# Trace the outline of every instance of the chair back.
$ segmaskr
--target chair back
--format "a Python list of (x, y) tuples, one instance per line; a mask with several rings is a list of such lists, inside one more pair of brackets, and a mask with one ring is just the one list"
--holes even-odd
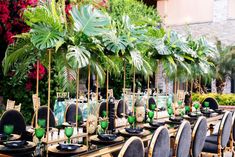
[[(109, 124), (108, 128), (109, 130), (113, 130), (115, 127), (115, 107), (114, 98), (112, 97), (109, 98), (108, 107), (108, 115), (107, 115), (109, 119)], [(99, 117), (100, 117), (104, 116), (102, 115), (103, 111), (106, 111), (106, 102), (102, 102), (100, 105), (99, 110)]]
[(138, 137), (134, 136), (130, 138), (125, 142), (125, 143), (119, 153), (118, 157), (144, 157), (144, 146), (142, 140)]
[(6, 111), (9, 110), (10, 110), (14, 109), (15, 103), (15, 101), (7, 99)]
[(232, 115), (232, 127), (231, 131), (232, 135), (232, 140), (235, 141), (235, 110)]
[[(47, 115), (48, 107), (46, 106), (41, 106), (40, 108), (39, 106), (38, 113), (38, 120), (41, 119), (45, 119), (46, 121), (46, 123), (45, 128), (47, 125)], [(49, 127), (55, 127), (55, 118), (54, 114), (50, 108), (50, 112), (49, 116), (50, 114), (49, 121)], [(36, 114), (35, 112), (32, 120), (32, 126), (35, 127), (35, 118)]]
[(187, 121), (183, 121), (180, 126), (178, 130), (176, 135), (175, 142), (174, 151), (176, 152), (172, 153), (177, 157), (188, 157), (189, 155), (191, 140), (191, 126), (189, 122)]
[(26, 131), (26, 125), (23, 115), (18, 111), (13, 109), (11, 110), (5, 111), (2, 116), (1, 118), (0, 125), (0, 132), (3, 133), (4, 125), (13, 125), (14, 127), (13, 133), (18, 134), (20, 135)]
[(150, 141), (148, 152), (148, 157), (169, 157), (170, 151), (170, 139), (168, 131), (166, 127), (160, 126), (154, 133)]
[[(117, 104), (116, 114), (118, 118), (122, 118), (123, 117), (124, 109), (124, 101), (121, 99), (120, 99)], [(128, 113), (128, 107), (126, 103), (125, 104), (125, 115), (129, 114)]]
[(225, 148), (226, 147), (229, 140), (230, 135), (232, 126), (232, 116), (231, 112), (227, 111), (226, 111), (222, 119), (219, 127), (218, 138), (218, 143), (223, 147), (221, 148)]
[(14, 109), (20, 112), (21, 108), (21, 102), (20, 104), (15, 106)]
[(201, 116), (202, 117), (199, 117), (195, 124), (193, 128), (192, 135), (191, 153), (191, 156), (194, 157), (198, 157), (200, 154), (202, 150), (206, 139), (207, 129), (207, 121), (205, 117)]
[(150, 105), (153, 104), (157, 105), (156, 104), (156, 102), (153, 97), (150, 97), (148, 100), (148, 105), (150, 110)]
[[(65, 121), (68, 122), (76, 123), (76, 104), (70, 104), (67, 108), (65, 112)], [(79, 111), (77, 111), (78, 115), (81, 115), (82, 117), (82, 112), (79, 106), (78, 106), (77, 110)], [(83, 123), (83, 116), (80, 122), (81, 123)]]
[(209, 108), (215, 110), (216, 108), (217, 110), (219, 105), (217, 101), (217, 100), (211, 97), (209, 97), (205, 98), (202, 102), (202, 107), (206, 107), (204, 106), (204, 102), (209, 102)]

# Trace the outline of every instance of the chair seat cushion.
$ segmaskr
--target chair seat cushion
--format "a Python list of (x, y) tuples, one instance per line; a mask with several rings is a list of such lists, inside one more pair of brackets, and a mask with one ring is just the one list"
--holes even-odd
[(218, 143), (218, 137), (217, 136), (212, 134), (212, 135), (206, 137), (206, 142), (216, 144)]
[(202, 152), (216, 153), (218, 152), (218, 145), (213, 143), (207, 142), (205, 142)]

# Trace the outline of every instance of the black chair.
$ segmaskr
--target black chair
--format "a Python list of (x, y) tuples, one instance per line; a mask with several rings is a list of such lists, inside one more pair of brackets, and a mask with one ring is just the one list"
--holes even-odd
[(192, 135), (192, 141), (191, 146), (190, 157), (199, 157), (199, 155), (200, 155), (204, 145), (206, 139), (207, 129), (207, 122), (206, 118), (202, 116), (203, 117), (199, 117), (195, 124), (193, 128)]
[(217, 101), (217, 100), (211, 97), (209, 97), (205, 98), (202, 102), (202, 107), (206, 107), (204, 106), (204, 102), (209, 102), (209, 108), (215, 110), (216, 108), (217, 110), (219, 105)]
[(168, 131), (166, 127), (160, 126), (154, 133), (150, 141), (150, 143), (147, 152), (146, 157), (169, 157), (170, 151), (170, 139)]
[[(65, 112), (65, 121), (69, 123), (76, 123), (76, 104), (70, 104), (67, 108)], [(80, 108), (79, 107), (77, 108), (78, 112), (77, 110), (78, 115), (81, 115), (82, 117), (82, 112)], [(83, 122), (83, 116), (80, 122), (78, 120), (79, 124), (80, 124), (84, 123)]]
[[(122, 118), (123, 117), (124, 109), (124, 102), (121, 98), (118, 102), (116, 111), (116, 115), (118, 118)], [(128, 113), (128, 106), (125, 102), (125, 115), (129, 114)]]
[(206, 137), (206, 141), (203, 148), (202, 153), (204, 155), (218, 155), (218, 157), (224, 156), (223, 155), (223, 153), (229, 141), (230, 133), (231, 135), (232, 121), (232, 115), (231, 113), (227, 111), (224, 115), (220, 123), (219, 130), (217, 134), (214, 134)]
[[(41, 106), (40, 108), (39, 106), (38, 113), (38, 119), (44, 119), (46, 120), (46, 124), (45, 127), (46, 129), (47, 123), (47, 115), (48, 107), (46, 106)], [(50, 112), (49, 116), (50, 114), (49, 121), (49, 127), (55, 127), (56, 124), (55, 119), (54, 113), (53, 113), (51, 109), (50, 108)], [(36, 114), (35, 112), (32, 120), (32, 124), (31, 124), (34, 128), (35, 126), (35, 118)]]
[(191, 139), (191, 126), (189, 122), (187, 121), (183, 121), (180, 126), (177, 132), (174, 143), (173, 148), (171, 151), (170, 156), (171, 157), (188, 157), (189, 155)]
[(125, 143), (119, 153), (118, 157), (144, 157), (144, 146), (142, 140), (138, 137), (134, 136), (130, 138), (125, 142)]
[[(109, 122), (108, 129), (110, 130), (114, 130), (115, 128), (115, 107), (114, 98), (112, 97), (110, 97), (108, 103), (108, 114)], [(99, 117), (103, 117), (103, 111), (106, 111), (106, 102), (102, 102), (100, 105), (99, 110)]]
[(156, 104), (156, 102), (153, 97), (150, 97), (148, 100), (149, 108), (150, 110), (150, 105), (153, 104), (157, 105)]
[(13, 133), (16, 134), (22, 135), (22, 134), (26, 132), (26, 124), (23, 116), (19, 111), (12, 109), (10, 110), (9, 110), (3, 113), (2, 118), (1, 116), (0, 127), (0, 132), (3, 133), (4, 125), (8, 125), (9, 124), (14, 126), (14, 130)]

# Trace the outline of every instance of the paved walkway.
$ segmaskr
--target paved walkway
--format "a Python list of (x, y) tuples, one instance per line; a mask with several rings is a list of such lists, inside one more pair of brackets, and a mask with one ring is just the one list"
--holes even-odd
[(171, 29), (176, 31), (184, 35), (185, 35), (189, 32), (191, 32), (194, 38), (195, 37), (196, 37), (204, 35), (210, 40), (214, 42), (216, 41), (216, 38), (220, 40), (224, 45), (235, 45), (235, 20), (229, 20), (227, 21), (226, 21), (218, 23), (205, 23), (195, 24), (176, 26), (170, 26)]

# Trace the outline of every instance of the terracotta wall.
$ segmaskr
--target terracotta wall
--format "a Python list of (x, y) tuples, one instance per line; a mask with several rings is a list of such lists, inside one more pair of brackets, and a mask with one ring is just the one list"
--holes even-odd
[[(214, 0), (158, 0), (157, 4), (157, 8), (160, 14), (164, 19), (165, 24), (168, 25), (180, 25), (194, 23), (208, 22), (213, 21), (213, 4)], [(235, 1), (235, 0), (231, 0), (231, 1)]]
[(231, 19), (235, 19), (235, 0), (228, 0), (228, 18)]

